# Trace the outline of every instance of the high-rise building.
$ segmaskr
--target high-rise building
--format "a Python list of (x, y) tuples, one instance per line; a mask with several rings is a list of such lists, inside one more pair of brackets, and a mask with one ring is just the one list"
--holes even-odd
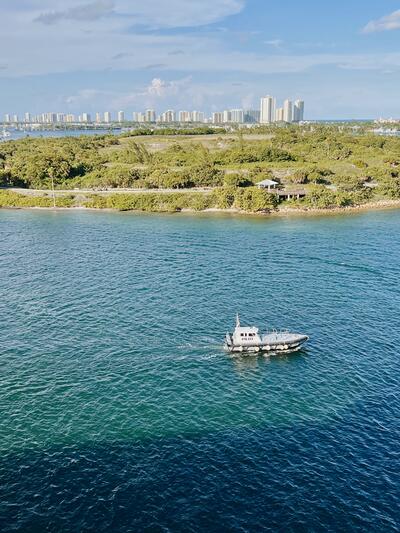
[(304, 101), (302, 100), (296, 100), (294, 104), (293, 113), (293, 121), (296, 122), (300, 122), (304, 120)]
[(176, 115), (175, 111), (171, 110), (166, 110), (160, 117), (160, 122), (167, 123), (171, 123), (176, 122)]
[(244, 114), (243, 109), (232, 109), (230, 113), (231, 113), (231, 122), (241, 124), (244, 122)]
[(91, 115), (88, 113), (82, 113), (81, 120), (82, 123), (90, 123), (91, 121)]
[(13, 117), (13, 121), (14, 123), (18, 123), (19, 121), (18, 115), (16, 114), (14, 114)]
[(212, 117), (212, 123), (215, 124), (222, 124), (223, 122), (223, 113), (219, 112), (213, 112)]
[(28, 112), (26, 112), (24, 116), (24, 119), (25, 123), (31, 123), (32, 119), (31, 118), (31, 114)]
[(269, 95), (262, 98), (261, 97), (260, 116), (260, 122), (263, 124), (269, 124), (274, 122), (275, 116), (275, 111), (276, 103), (275, 98)]
[(5, 114), (5, 115), (4, 119), (5, 123), (10, 123), (11, 121), (11, 119), (10, 114)]
[(123, 113), (123, 111), (119, 111), (118, 114), (118, 122), (121, 123), (125, 121), (124, 111)]
[(108, 124), (111, 123), (111, 113), (107, 111), (105, 112), (104, 113), (104, 122)]
[(146, 122), (146, 117), (144, 113), (137, 113), (137, 122), (142, 123)]
[(65, 117), (64, 113), (57, 113), (56, 118), (57, 123), (64, 123), (65, 121)]
[(96, 117), (95, 120), (96, 123), (99, 124), (101, 123), (101, 115), (98, 111), (95, 116)]
[(244, 122), (248, 124), (252, 124), (261, 122), (260, 121), (260, 110), (253, 110), (249, 109), (244, 111)]
[(145, 121), (149, 123), (155, 123), (156, 121), (156, 114), (154, 110), (152, 109), (147, 109), (145, 113)]
[(66, 117), (66, 122), (68, 123), (72, 123), (76, 122), (76, 118), (74, 114), (67, 114)]
[(227, 123), (231, 122), (231, 111), (229, 110), (224, 110), (223, 113), (223, 123)]
[(278, 122), (283, 122), (284, 118), (284, 108), (282, 107), (280, 107), (276, 109), (275, 114), (275, 121)]
[(197, 123), (203, 123), (204, 121), (205, 116), (203, 112), (197, 111), (193, 111), (189, 114), (190, 118), (190, 121)]
[(283, 107), (283, 120), (288, 123), (291, 123), (293, 120), (293, 107), (292, 103), (293, 102), (288, 99), (287, 98), (284, 102)]
[(179, 111), (178, 116), (178, 121), (182, 123), (189, 122), (191, 122), (191, 113), (188, 111)]

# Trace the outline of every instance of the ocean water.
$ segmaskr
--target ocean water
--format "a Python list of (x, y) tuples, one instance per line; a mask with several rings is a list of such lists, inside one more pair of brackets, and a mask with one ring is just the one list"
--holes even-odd
[(19, 130), (15, 129), (5, 130), (10, 132), (10, 137), (4, 137), (0, 136), (0, 143), (12, 140), (19, 140), (27, 138), (51, 138), (72, 137), (76, 137), (88, 135), (104, 135), (115, 134), (117, 135), (121, 133), (121, 129), (91, 128), (86, 129), (80, 129), (72, 130), (74, 129), (42, 130)]
[[(326, 217), (274, 219), (197, 215), (141, 215), (129, 213), (14, 211), (0, 211), (0, 530), (28, 532), (114, 532), (375, 531), (400, 531), (400, 286), (400, 211), (390, 211)], [(306, 350), (294, 354), (274, 357), (229, 357), (221, 348), (225, 332), (233, 327), (235, 314), (240, 311), (242, 322), (266, 328), (285, 327), (311, 336)]]

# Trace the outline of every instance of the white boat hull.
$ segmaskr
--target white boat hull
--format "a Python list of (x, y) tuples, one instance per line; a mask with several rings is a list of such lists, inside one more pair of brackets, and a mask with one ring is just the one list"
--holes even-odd
[(234, 343), (231, 336), (227, 335), (224, 347), (225, 350), (234, 353), (281, 353), (299, 350), (304, 343), (308, 341), (309, 337), (305, 335), (290, 334), (284, 333), (276, 333), (274, 334), (266, 335), (261, 339), (262, 343), (253, 344), (249, 343), (237, 344)]

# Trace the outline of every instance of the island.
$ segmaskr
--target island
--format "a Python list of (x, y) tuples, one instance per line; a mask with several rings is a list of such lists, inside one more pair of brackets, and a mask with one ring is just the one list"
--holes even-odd
[(140, 128), (118, 134), (84, 135), (78, 137), (28, 138), (15, 141), (6, 140), (0, 143), (0, 208), (80, 208), (130, 210), (158, 212), (202, 211), (219, 210), (240, 213), (267, 214), (297, 212), (310, 212), (400, 205), (400, 136), (381, 136), (373, 131), (371, 124), (340, 123), (330, 124), (307, 123), (303, 124), (261, 126), (237, 130), (207, 127), (187, 128)]

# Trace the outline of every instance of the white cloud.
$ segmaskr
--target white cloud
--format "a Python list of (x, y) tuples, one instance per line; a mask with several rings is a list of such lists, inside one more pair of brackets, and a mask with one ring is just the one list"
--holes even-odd
[(279, 48), (283, 45), (284, 41), (280, 39), (275, 39), (271, 40), (268, 40), (264, 41), (264, 44), (271, 46), (274, 48)]
[(43, 13), (36, 18), (34, 22), (41, 22), (44, 24), (55, 24), (62, 20), (89, 21), (93, 21), (106, 16), (112, 14), (115, 6), (114, 0), (95, 0), (94, 2), (74, 7), (61, 11), (54, 11)]
[(400, 29), (400, 9), (390, 14), (379, 19), (371, 21), (362, 29), (363, 33), (369, 33), (394, 30)]
[[(34, 20), (48, 24), (61, 23), (66, 20), (95, 21), (102, 17), (108, 16), (118, 23), (121, 28), (138, 25), (143, 25), (153, 27), (182, 27), (186, 26), (195, 27), (215, 22), (231, 15), (237, 14), (243, 9), (245, 0), (117, 0), (95, 0), (91, 2), (80, 0), (61, 0), (56, 1), (44, 0), (31, 0), (30, 5), (35, 11), (40, 10)], [(54, 9), (55, 5), (61, 8)]]

